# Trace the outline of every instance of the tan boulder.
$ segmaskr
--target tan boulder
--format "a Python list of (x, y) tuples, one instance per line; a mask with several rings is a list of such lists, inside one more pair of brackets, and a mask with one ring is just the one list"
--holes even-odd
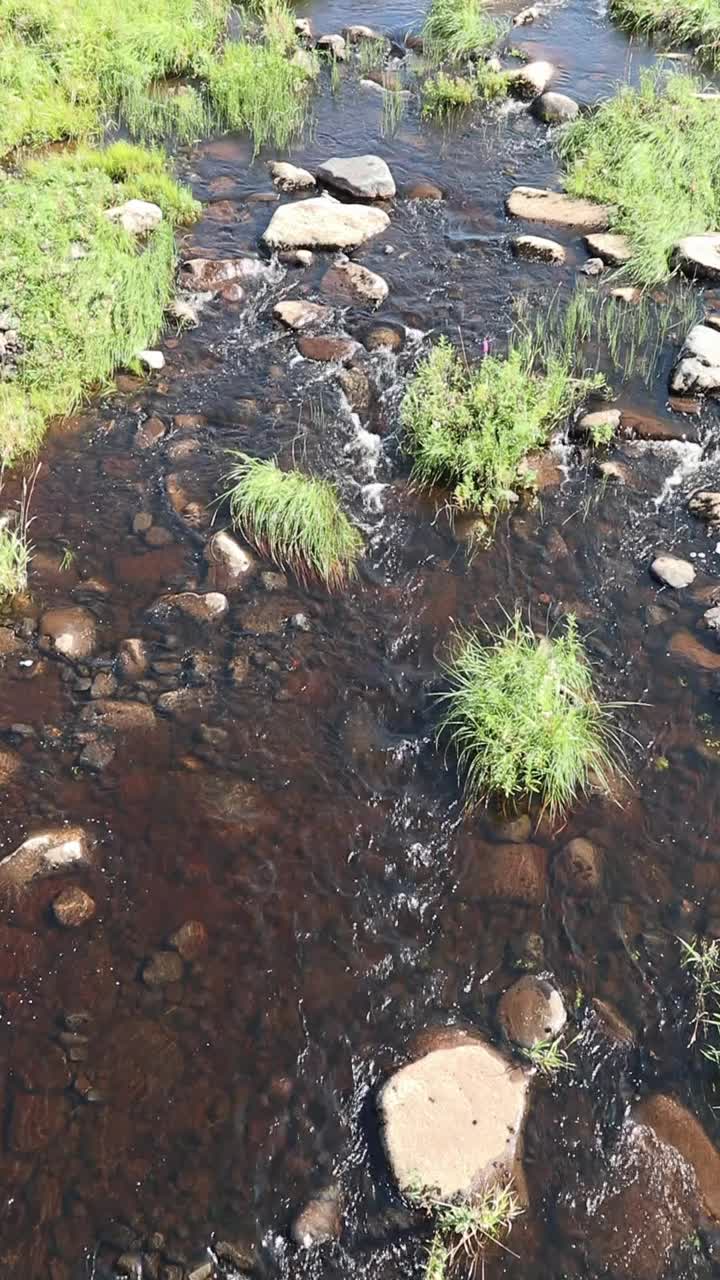
[(614, 207), (548, 190), (518, 185), (511, 191), (506, 200), (507, 213), (521, 219), (588, 230), (606, 230), (615, 212)]

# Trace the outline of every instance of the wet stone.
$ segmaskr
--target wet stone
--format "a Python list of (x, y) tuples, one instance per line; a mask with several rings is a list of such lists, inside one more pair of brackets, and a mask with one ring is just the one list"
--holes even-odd
[(561, 994), (548, 982), (531, 974), (520, 979), (502, 995), (498, 1007), (498, 1021), (508, 1040), (522, 1048), (530, 1049), (540, 1043), (556, 1037), (563, 1030), (567, 1017)]
[(152, 607), (152, 611), (162, 615), (177, 611), (199, 623), (214, 624), (222, 620), (228, 611), (228, 601), (225, 595), (219, 592), (198, 593), (187, 591), (160, 598)]
[(133, 518), (132, 525), (132, 532), (138, 535), (145, 533), (152, 527), (153, 521), (153, 517), (150, 512), (142, 511), (137, 513)]
[(388, 215), (382, 210), (366, 205), (353, 205), (322, 197), (318, 197), (283, 205), (276, 210), (263, 236), (264, 243), (271, 249), (345, 249), (358, 246), (386, 230), (390, 222)]
[(673, 634), (670, 641), (669, 650), (672, 656), (690, 665), (705, 671), (715, 671), (720, 670), (720, 651), (710, 649), (688, 630), (682, 629)]
[(86, 923), (93, 918), (96, 912), (96, 905), (93, 899), (79, 887), (69, 887), (61, 892), (53, 901), (52, 906), (53, 915), (58, 924), (65, 928), (76, 928)]
[(324, 305), (303, 300), (286, 300), (276, 304), (273, 309), (273, 314), (275, 318), (288, 328), (295, 331), (326, 323), (332, 318), (332, 309)]
[(358, 263), (350, 261), (334, 264), (325, 274), (321, 282), (321, 287), (324, 292), (352, 298), (357, 296), (377, 307), (388, 297), (389, 286), (383, 277)]
[(532, 261), (537, 261), (562, 264), (566, 258), (566, 252), (563, 246), (557, 242), (552, 240), (530, 235), (514, 237), (511, 242), (512, 249), (516, 256)]
[(22, 757), (17, 753), (11, 750), (4, 749), (0, 749), (0, 786), (6, 786), (22, 771)]
[(119, 646), (117, 664), (119, 673), (122, 679), (128, 682), (133, 682), (142, 678), (148, 669), (148, 656), (145, 642), (138, 638), (129, 638), (122, 641)]
[(385, 350), (396, 352), (402, 348), (403, 342), (403, 334), (397, 329), (389, 325), (376, 325), (369, 331), (364, 340), (364, 345), (368, 351)]
[(346, 40), (338, 33), (326, 33), (319, 36), (316, 42), (316, 47), (321, 50), (328, 52), (335, 61), (345, 61), (347, 57)]
[(523, 903), (529, 906), (541, 906), (545, 899), (547, 884), (547, 853), (542, 847), (528, 844), (509, 844), (490, 847), (482, 854), (482, 864), (478, 869), (475, 883), (478, 895), (489, 900), (500, 900)]
[(97, 674), (93, 679), (90, 688), (90, 696), (94, 699), (112, 697), (117, 690), (118, 685), (115, 677), (110, 672), (104, 671)]
[(405, 198), (409, 200), (426, 201), (438, 201), (443, 199), (443, 191), (437, 184), (431, 181), (423, 179), (417, 179), (409, 185), (405, 191)]
[(693, 515), (707, 523), (709, 530), (717, 532), (720, 528), (720, 492), (708, 490), (703, 490), (693, 493), (688, 502), (688, 509)]
[(81, 606), (67, 606), (69, 607), (48, 610), (41, 616), (39, 630), (40, 636), (50, 650), (71, 661), (81, 661), (89, 657), (94, 651), (96, 644), (96, 621), (94, 615), (87, 609)]
[(286, 162), (278, 161), (271, 161), (268, 166), (274, 184), (279, 190), (287, 192), (314, 188), (316, 184), (314, 176), (308, 171)]
[(30, 836), (13, 852), (0, 860), (0, 886), (22, 889), (35, 879), (65, 873), (75, 867), (90, 865), (92, 860), (91, 843), (85, 831), (79, 827), (51, 828)]
[(691, 1167), (695, 1175), (702, 1200), (704, 1212), (716, 1221), (720, 1221), (720, 1152), (705, 1132), (697, 1118), (676, 1099), (669, 1095), (657, 1093), (646, 1097), (633, 1111), (633, 1118), (639, 1123), (649, 1126), (660, 1141), (678, 1151)]
[(27, 1094), (16, 1092), (13, 1097), (9, 1129), (9, 1143), (12, 1150), (21, 1153), (30, 1153), (42, 1150), (58, 1137), (67, 1123), (69, 1110), (67, 1099), (61, 1094), (50, 1093), (34, 1094)]
[(383, 199), (392, 198), (396, 192), (395, 182), (385, 160), (375, 155), (364, 155), (353, 157), (333, 157), (319, 166), (316, 173), (318, 179), (345, 193), (365, 199)]
[(532, 113), (545, 124), (559, 124), (573, 120), (579, 115), (579, 105), (575, 100), (566, 95), (552, 91), (543, 93), (535, 99), (532, 105)]
[(322, 362), (349, 363), (361, 349), (360, 344), (354, 340), (341, 335), (323, 335), (321, 336), (303, 336), (298, 342), (298, 351), (307, 359)]
[(149, 417), (137, 429), (134, 439), (134, 447), (142, 451), (150, 449), (159, 443), (166, 433), (166, 427), (163, 421), (157, 417)]
[(154, 729), (156, 724), (154, 712), (146, 703), (139, 701), (99, 699), (90, 703), (82, 709), (80, 720), (96, 728), (118, 733), (148, 732)]
[(602, 861), (601, 856), (595, 845), (586, 839), (579, 837), (568, 842), (556, 858), (553, 869), (555, 877), (563, 889), (572, 895), (580, 897), (593, 896), (600, 888), (602, 881)]
[(207, 950), (208, 940), (208, 935), (206, 927), (202, 922), (195, 920), (190, 920), (183, 923), (169, 938), (169, 943), (179, 954), (183, 960), (190, 961), (195, 960)]
[(514, 96), (526, 100), (531, 100), (543, 94), (555, 73), (554, 67), (549, 62), (539, 60), (527, 63), (515, 71), (511, 72), (508, 77), (511, 91)]
[(632, 247), (628, 238), (620, 234), (606, 233), (594, 233), (585, 237), (585, 244), (592, 255), (601, 259), (604, 263), (615, 266), (624, 265), (629, 261), (632, 255)]
[(327, 1188), (309, 1202), (297, 1216), (292, 1225), (292, 1235), (295, 1243), (304, 1248), (310, 1248), (339, 1238), (342, 1225), (342, 1197), (340, 1189), (336, 1184)]
[(676, 589), (682, 589), (689, 586), (694, 581), (696, 574), (693, 565), (689, 562), (671, 555), (660, 555), (652, 561), (650, 569), (653, 576), (664, 585)]
[(288, 580), (286, 574), (276, 571), (263, 571), (260, 575), (261, 582), (265, 590), (270, 591), (285, 591), (288, 587)]
[(184, 973), (184, 967), (181, 955), (174, 950), (158, 950), (143, 964), (142, 977), (146, 985), (150, 987), (162, 987), (180, 981)]
[(520, 219), (536, 221), (588, 230), (606, 230), (615, 212), (614, 208), (549, 190), (519, 186), (512, 190), (506, 200), (507, 213)]

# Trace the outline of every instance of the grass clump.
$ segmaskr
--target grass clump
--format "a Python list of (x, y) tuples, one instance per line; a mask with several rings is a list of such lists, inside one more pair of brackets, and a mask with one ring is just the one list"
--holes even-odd
[(422, 114), (424, 118), (435, 118), (444, 119), (473, 104), (477, 99), (477, 91), (473, 80), (459, 76), (452, 76), (440, 71), (436, 76), (426, 81), (423, 87), (423, 99)]
[(613, 229), (628, 236), (634, 252), (626, 270), (634, 282), (645, 286), (667, 279), (672, 271), (672, 250), (681, 237), (716, 230), (720, 222), (720, 133), (716, 103), (697, 98), (701, 85), (690, 76), (675, 73), (664, 78), (646, 71), (637, 89), (623, 87), (592, 116), (578, 118), (563, 131), (558, 144), (566, 167), (565, 188), (570, 194), (612, 204), (617, 210)]
[(229, 486), (224, 496), (228, 498), (233, 525), (251, 545), (281, 568), (292, 570), (303, 583), (317, 578), (331, 590), (342, 587), (357, 574), (357, 564), (363, 549), (362, 536), (345, 515), (334, 487), (324, 479), (308, 476), (296, 470), (283, 472), (273, 459), (262, 460), (237, 451), (235, 463), (226, 477)]
[(307, 112), (307, 93), (314, 76), (314, 62), (312, 68), (289, 60), (284, 49), (277, 43), (254, 44), (239, 42), (227, 46), (222, 54), (208, 69), (208, 91), (215, 115), (224, 128), (231, 129), (247, 129), (251, 134), (256, 152), (268, 141), (283, 149), (301, 129)]
[(485, 0), (433, 0), (422, 30), (425, 56), (432, 62), (455, 61), (480, 55), (492, 48), (504, 30), (503, 24), (487, 14)]
[(573, 1066), (566, 1048), (562, 1043), (562, 1036), (541, 1041), (531, 1047), (520, 1049), (520, 1053), (535, 1067), (540, 1074), (552, 1079), (564, 1071), (573, 1071)]
[(596, 786), (609, 791), (618, 741), (607, 708), (600, 704), (594, 691), (592, 675), (573, 615), (569, 615), (560, 635), (537, 637), (517, 612), (504, 630), (482, 637), (472, 634), (459, 637), (455, 653), (445, 669), (450, 687), (441, 697), (445, 705), (440, 730), (447, 735), (457, 755), (468, 805), (485, 804), (495, 799), (508, 806), (524, 798), (537, 798), (552, 820), (564, 813), (578, 796)]
[[(30, 506), (39, 468), (39, 464), (32, 476), (24, 479), (17, 512), (5, 512), (0, 517), (0, 605), (26, 592), (28, 584), (28, 574), (33, 552), (33, 548), (29, 538), (29, 531), (32, 520), (30, 513)], [(3, 478), (0, 471), (0, 495), (2, 494)]]
[[(695, 1008), (689, 1045), (693, 1045), (700, 1039), (706, 1041), (701, 1054), (716, 1065), (720, 1067), (720, 940), (696, 938), (689, 942), (679, 939), (682, 950), (682, 967), (689, 972), (695, 989)], [(712, 1035), (716, 1037), (718, 1044), (706, 1043)]]
[(551, 432), (591, 390), (599, 390), (605, 383), (600, 375), (574, 377), (566, 359), (560, 353), (545, 351), (541, 368), (538, 351), (529, 335), (511, 341), (507, 357), (487, 356), (472, 370), (446, 338), (442, 338), (416, 370), (401, 405), (401, 419), (405, 434), (405, 446), (413, 460), (413, 478), (422, 488), (445, 482), (451, 486), (453, 503), (459, 509), (475, 509), (486, 517), (508, 508), (517, 498), (517, 490), (531, 487), (534, 478), (526, 463), (527, 454), (548, 442)]
[[(171, 296), (175, 262), (173, 226), (197, 216), (200, 207), (171, 179), (159, 155), (124, 143), (100, 153), (81, 149), (30, 162), (21, 174), (0, 173), (0, 309), (12, 310), (18, 332), (19, 352), (13, 365), (0, 365), (0, 462), (5, 466), (36, 449), (49, 416), (71, 413), (90, 389), (107, 381), (117, 367), (129, 365), (161, 330), (164, 310)], [(165, 220), (140, 243), (106, 216), (106, 210), (136, 195), (160, 205)]]
[(694, 46), (699, 57), (713, 67), (720, 66), (720, 3), (716, 0), (677, 0), (673, 3), (666, 0), (610, 0), (608, 10), (611, 17), (627, 29), (647, 37), (657, 34), (666, 35), (674, 45), (689, 44)]
[(411, 1190), (409, 1197), (413, 1203), (435, 1218), (435, 1230), (428, 1253), (424, 1276), (424, 1280), (443, 1280), (457, 1262), (463, 1260), (469, 1265), (471, 1275), (488, 1244), (503, 1244), (515, 1220), (523, 1211), (511, 1181), (505, 1184), (496, 1184), (473, 1198), (461, 1197), (446, 1201), (435, 1189), (423, 1187)]

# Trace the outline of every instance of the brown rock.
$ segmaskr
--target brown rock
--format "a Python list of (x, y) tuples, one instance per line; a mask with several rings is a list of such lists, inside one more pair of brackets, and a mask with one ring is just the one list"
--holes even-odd
[(322, 1191), (308, 1203), (298, 1215), (292, 1225), (292, 1237), (300, 1247), (308, 1248), (340, 1238), (342, 1223), (342, 1197), (340, 1189), (336, 1184)]
[(365, 348), (371, 352), (376, 350), (383, 349), (395, 352), (400, 350), (403, 344), (403, 335), (396, 329), (389, 325), (375, 325), (368, 333), (364, 341)]
[(720, 1153), (695, 1116), (676, 1099), (668, 1095), (657, 1093), (647, 1096), (633, 1111), (633, 1117), (639, 1123), (648, 1126), (662, 1143), (675, 1149), (691, 1167), (697, 1180), (705, 1214), (720, 1222)]
[(498, 1007), (498, 1020), (503, 1031), (509, 1040), (523, 1048), (530, 1049), (542, 1042), (555, 1038), (565, 1026), (567, 1016), (561, 994), (548, 982), (531, 974), (521, 978), (502, 995)]
[(602, 879), (602, 861), (600, 853), (592, 843), (581, 837), (571, 840), (560, 852), (555, 861), (553, 868), (555, 877), (564, 890), (575, 896), (581, 897), (592, 896), (599, 890)]
[(168, 691), (159, 697), (156, 704), (157, 713), (178, 718), (185, 716), (192, 716), (202, 709), (205, 704), (206, 696), (202, 690), (189, 687), (185, 687)]
[(187, 591), (162, 597), (153, 604), (152, 611), (163, 615), (176, 611), (199, 623), (212, 624), (220, 622), (226, 616), (229, 606), (227, 598), (224, 594), (215, 591), (200, 593)]
[(55, 898), (52, 904), (52, 908), (55, 919), (63, 928), (76, 928), (86, 923), (95, 916), (96, 905), (93, 899), (79, 887), (68, 887)]
[(152, 708), (143, 703), (131, 701), (100, 699), (89, 704), (82, 709), (80, 718), (84, 722), (96, 727), (120, 733), (146, 732), (155, 728), (156, 720)]
[(27, 1092), (61, 1091), (70, 1084), (70, 1070), (60, 1045), (46, 1039), (25, 1035), (14, 1032), (10, 1056), (10, 1071), (12, 1082)]
[(166, 986), (181, 980), (184, 973), (184, 967), (182, 958), (175, 950), (158, 950), (143, 964), (142, 977), (147, 986)]
[(569, 196), (565, 194), (537, 188), (518, 186), (507, 196), (506, 205), (509, 214), (524, 220), (543, 222), (550, 225), (562, 225), (587, 230), (606, 230), (615, 212), (614, 208)]
[(66, 1098), (61, 1094), (28, 1094), (16, 1092), (13, 1099), (10, 1119), (9, 1142), (12, 1150), (23, 1153), (29, 1153), (41, 1150), (62, 1132), (67, 1122), (69, 1113), (69, 1105)]
[(367, 412), (370, 406), (372, 396), (370, 382), (365, 372), (357, 367), (349, 369), (341, 369), (338, 375), (338, 380), (346, 396), (351, 409), (360, 413)]
[(48, 610), (41, 616), (39, 629), (41, 638), (52, 651), (72, 661), (81, 661), (93, 654), (96, 644), (96, 620), (91, 611), (79, 605)]
[(349, 363), (361, 349), (360, 344), (352, 339), (339, 335), (323, 335), (321, 336), (303, 336), (297, 343), (298, 349), (305, 358), (318, 361), (336, 362), (342, 364)]
[(443, 193), (440, 187), (436, 184), (429, 180), (421, 179), (416, 179), (406, 190), (405, 195), (408, 200), (437, 201), (443, 199)]
[(539, 907), (545, 902), (547, 877), (547, 853), (543, 847), (527, 844), (511, 844), (490, 847), (483, 854), (483, 860), (475, 882), (480, 896), (490, 900), (506, 900)]
[(332, 316), (332, 309), (322, 304), (301, 300), (288, 300), (277, 303), (273, 309), (273, 316), (288, 328), (297, 331), (316, 325), (320, 325), (329, 321)]
[(359, 298), (377, 306), (387, 298), (389, 291), (389, 286), (383, 277), (357, 262), (350, 261), (342, 263), (337, 263), (327, 270), (321, 281), (321, 287), (324, 292), (350, 299)]
[[(181, 269), (181, 280), (184, 287), (203, 292), (219, 292), (229, 285), (238, 285), (240, 281), (246, 281), (259, 278), (267, 274), (268, 266), (257, 259), (246, 258), (217, 260), (197, 258), (183, 262)], [(235, 300), (242, 300), (242, 289), (240, 295)]]
[(141, 679), (147, 672), (149, 661), (145, 642), (138, 638), (128, 638), (121, 642), (118, 649), (118, 658), (117, 662), (119, 674), (124, 681), (131, 683)]
[(95, 699), (112, 697), (117, 689), (117, 681), (110, 671), (100, 671), (93, 679), (90, 691), (90, 696)]
[(17, 753), (8, 749), (0, 749), (0, 786), (7, 786), (18, 775), (22, 768), (22, 757)]
[(78, 866), (89, 866), (92, 860), (91, 842), (84, 830), (78, 827), (59, 827), (45, 830), (26, 838), (18, 848), (0, 860), (0, 885), (16, 890), (23, 889), (33, 880), (65, 873)]
[[(112, 1103), (113, 1099), (122, 1100), (123, 1107), (130, 1103), (140, 1104), (149, 1097), (167, 1094), (182, 1073), (182, 1056), (175, 1040), (169, 1030), (158, 1022), (147, 1019), (128, 1017), (114, 1023), (94, 1046), (93, 1068), (97, 1089)], [(179, 959), (176, 953), (169, 952), (175, 959)]]
[(183, 923), (171, 936), (169, 940), (170, 945), (176, 949), (184, 961), (190, 961), (195, 960), (206, 951), (208, 943), (208, 935), (206, 927), (202, 922), (195, 920), (190, 920)]
[(592, 1005), (597, 1017), (600, 1028), (605, 1038), (618, 1047), (629, 1046), (634, 1042), (634, 1036), (632, 1030), (614, 1007), (607, 1002), (597, 998), (593, 998)]
[(23, 643), (14, 633), (9, 627), (0, 627), (0, 659), (13, 655), (21, 651), (24, 647)]
[(142, 451), (150, 449), (161, 441), (166, 432), (166, 426), (159, 417), (149, 417), (137, 429), (134, 439), (134, 447)]
[(714, 651), (706, 647), (699, 639), (686, 629), (682, 629), (674, 633), (670, 641), (669, 649), (671, 654), (682, 661), (706, 671), (714, 671), (720, 669), (720, 652)]
[(205, 559), (208, 564), (208, 583), (214, 591), (226, 591), (240, 588), (254, 575), (258, 567), (257, 557), (239, 542), (227, 530), (221, 530), (212, 537), (205, 548)]
[(623, 409), (622, 414), (623, 427), (639, 439), (654, 440), (683, 440), (694, 443), (699, 439), (697, 428), (686, 422), (674, 422), (664, 419), (652, 414)]

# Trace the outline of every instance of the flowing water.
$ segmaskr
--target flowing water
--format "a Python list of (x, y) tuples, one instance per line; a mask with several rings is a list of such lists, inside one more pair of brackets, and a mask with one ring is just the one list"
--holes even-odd
[[(513, 1234), (514, 1253), (488, 1258), (487, 1273), (550, 1278), (604, 1274), (597, 1254), (585, 1257), (596, 1203), (581, 1187), (593, 1160), (609, 1187), (626, 1157), (616, 1142), (628, 1100), (658, 1086), (681, 1096), (713, 1132), (712, 1100), (697, 1051), (688, 1051), (688, 993), (674, 940), (720, 917), (717, 651), (702, 669), (682, 642), (710, 603), (720, 575), (717, 541), (685, 513), (688, 493), (717, 479), (715, 408), (692, 420), (668, 411), (664, 394), (675, 345), (668, 344), (650, 390), (637, 380), (621, 390), (621, 406), (667, 424), (668, 442), (620, 442), (612, 454), (627, 468), (627, 486), (606, 485), (580, 450), (558, 445), (539, 500), (500, 522), (492, 549), (468, 558), (463, 529), (411, 490), (396, 431), (403, 380), (431, 333), (460, 334), (470, 354), (504, 339), (520, 293), (542, 309), (585, 257), (578, 235), (567, 233), (568, 267), (529, 266), (512, 258), (502, 200), (513, 184), (559, 184), (549, 132), (522, 109), (483, 113), (451, 132), (420, 122), (416, 100), (389, 136), (380, 100), (350, 67), (316, 101), (313, 135), (289, 154), (307, 168), (331, 155), (376, 152), (387, 159), (398, 185), (389, 232), (356, 255), (391, 285), (381, 319), (405, 327), (403, 352), (371, 355), (372, 405), (355, 417), (330, 366), (299, 360), (292, 337), (272, 323), (272, 305), (282, 297), (319, 297), (324, 255), (306, 272), (280, 267), (246, 304), (211, 303), (196, 331), (166, 342), (167, 368), (145, 384), (128, 377), (49, 438), (34, 496), (32, 600), (20, 653), (6, 659), (0, 682), (2, 738), (23, 760), (7, 789), (0, 824), (4, 853), (44, 825), (83, 824), (97, 839), (98, 862), (82, 881), (99, 906), (94, 922), (71, 932), (52, 927), (49, 904), (63, 882), (47, 881), (5, 904), (0, 930), (0, 1052), (4, 1098), (0, 1274), (8, 1279), (108, 1277), (119, 1254), (152, 1253), (161, 1233), (167, 1266), (200, 1264), (219, 1239), (253, 1251), (260, 1275), (391, 1280), (423, 1275), (422, 1223), (397, 1197), (381, 1161), (373, 1093), (424, 1027), (460, 1021), (494, 1033), (494, 1006), (529, 946), (579, 1013), (575, 1072), (539, 1089), (526, 1149), (533, 1208)], [(498, 622), (518, 601), (540, 625), (571, 609), (580, 617), (605, 698), (626, 702), (630, 781), (615, 804), (599, 796), (576, 806), (561, 832), (543, 825), (530, 837), (550, 858), (573, 835), (589, 836), (603, 852), (603, 888), (587, 902), (570, 897), (552, 876), (534, 901), (508, 901), (488, 887), (487, 867), (504, 845), (499, 817), (463, 814), (454, 770), (434, 741), (439, 664), (454, 626)], [(149, 608), (160, 594), (204, 582), (203, 547), (230, 446), (297, 459), (334, 478), (368, 541), (361, 579), (341, 596), (256, 578), (217, 627), (162, 621)], [(213, 138), (178, 159), (207, 211), (182, 248), (221, 258), (254, 251), (276, 201), (263, 155), (253, 160), (245, 137)], [(649, 47), (629, 44), (594, 4), (573, 0), (514, 33), (514, 43), (559, 68), (554, 87), (591, 103), (656, 59)], [(115, 740), (115, 755), (99, 773), (82, 767), (90, 679), (108, 673), (124, 637), (145, 639), (153, 661), (145, 699), (182, 685), (196, 692), (181, 714)], [(52, 604), (88, 603), (99, 619), (99, 654), (79, 672), (40, 652), (31, 621)], [(423, 19), (410, 0), (320, 0), (301, 5), (318, 32), (368, 22), (399, 41)], [(341, 1240), (310, 1253), (291, 1244), (290, 1221), (316, 1190), (340, 1182), (345, 1206)], [(207, 926), (208, 950), (168, 986), (148, 986), (142, 966), (186, 919)], [(693, 558), (699, 571), (693, 590), (675, 595), (657, 590), (647, 565), (658, 548)], [(587, 1010), (602, 999), (629, 1025), (636, 1046), (617, 1056), (594, 1037)], [(152, 415), (172, 429), (154, 450), (134, 447), (136, 427)], [(680, 1253), (679, 1275), (711, 1274), (706, 1246)], [(441, 185), (443, 202), (408, 201), (403, 194), (420, 178)], [(83, 1037), (70, 1064), (57, 1036), (79, 1013)], [(376, 318), (351, 304), (342, 323), (362, 337)], [(154, 535), (132, 532), (138, 512), (152, 515)], [(195, 502), (187, 521), (174, 508)]]

